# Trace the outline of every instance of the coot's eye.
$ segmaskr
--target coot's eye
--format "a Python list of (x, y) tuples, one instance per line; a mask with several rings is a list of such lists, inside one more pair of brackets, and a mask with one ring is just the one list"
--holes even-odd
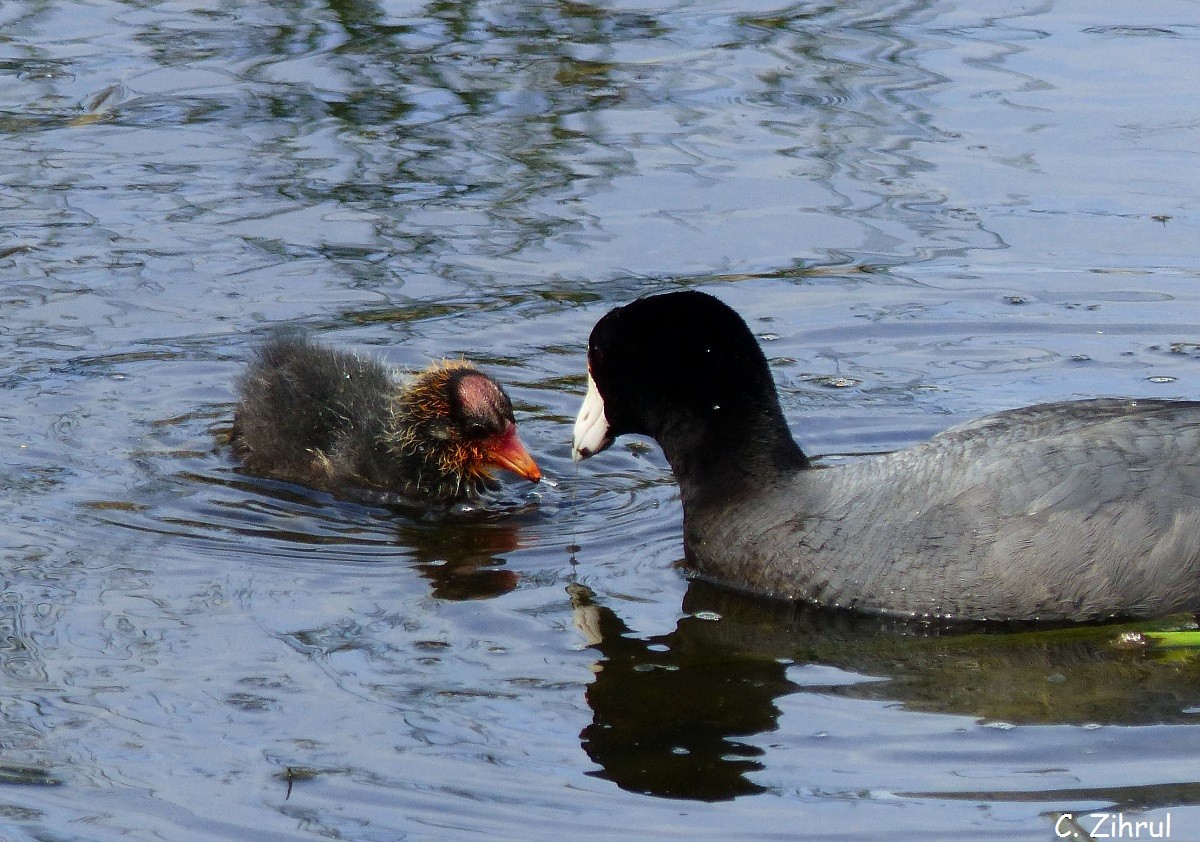
[(465, 432), (468, 437), (475, 438), (481, 438), (486, 436), (488, 432), (488, 428), (483, 423), (477, 422), (469, 422), (465, 427)]

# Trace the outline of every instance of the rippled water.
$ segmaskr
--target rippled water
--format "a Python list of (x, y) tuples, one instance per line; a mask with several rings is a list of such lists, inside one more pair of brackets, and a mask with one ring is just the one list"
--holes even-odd
[[(1196, 397), (1200, 392), (1200, 105), (1200, 3), (954, 2), (644, 3), (175, 2), (10, 0), (0, 6), (0, 300), (3, 590), (0, 594), (0, 836), (6, 839), (318, 839), (643, 837), (881, 839), (1053, 839), (1057, 813), (1115, 810), (1172, 823), (1174, 838), (1199, 838), (1200, 661), (1115, 649), (1113, 629), (946, 637), (794, 611), (684, 581), (676, 489), (658, 451), (634, 441), (576, 469), (569, 459), (570, 423), (581, 397), (586, 332), (607, 308), (648, 292), (691, 286), (715, 292), (746, 315), (770, 357), (797, 435), (810, 451), (839, 458), (906, 445), (964, 418), (1041, 400), (1098, 395)], [(526, 442), (551, 480), (534, 490), (514, 481), (486, 507), (445, 520), (415, 519), (240, 473), (223, 444), (237, 372), (258, 340), (278, 323), (304, 323), (328, 341), (413, 368), (436, 356), (472, 356), (509, 385)]]

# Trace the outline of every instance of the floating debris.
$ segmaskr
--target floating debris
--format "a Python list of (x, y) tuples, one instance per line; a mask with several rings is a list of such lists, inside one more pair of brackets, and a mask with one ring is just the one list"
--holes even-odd
[(55, 776), (48, 770), (41, 767), (6, 764), (0, 764), (0, 784), (7, 784), (45, 786), (59, 786), (64, 782)]
[(82, 106), (85, 113), (69, 121), (68, 125), (74, 127), (85, 126), (111, 117), (117, 106), (125, 99), (126, 95), (124, 88), (119, 84), (114, 84), (107, 87), (85, 100)]
[(821, 386), (834, 389), (847, 388), (860, 385), (862, 381), (858, 379), (839, 375), (819, 375), (808, 378), (809, 381)]
[(1188, 631), (1143, 632), (1147, 644), (1155, 648), (1200, 648), (1200, 631), (1192, 630)]

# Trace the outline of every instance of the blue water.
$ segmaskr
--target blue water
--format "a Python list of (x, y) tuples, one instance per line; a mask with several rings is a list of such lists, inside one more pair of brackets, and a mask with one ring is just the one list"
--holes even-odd
[[(633, 439), (576, 468), (569, 458), (570, 426), (582, 395), (587, 331), (608, 308), (645, 293), (685, 287), (713, 291), (745, 315), (769, 356), (796, 434), (807, 451), (836, 459), (908, 445), (963, 419), (1037, 401), (1101, 395), (1200, 396), (1200, 3), (1041, 2), (663, 3), (143, 2), (12, 0), (0, 5), (0, 309), (0, 549), (0, 837), (13, 840), (586, 838), (1053, 839), (1058, 814), (1109, 811), (1172, 824), (1173, 839), (1199, 838), (1200, 662), (1114, 648), (1115, 631), (949, 638), (812, 615), (686, 582), (675, 565), (682, 555), (678, 494), (658, 449)], [(240, 473), (225, 444), (237, 375), (256, 343), (277, 323), (304, 324), (332, 345), (361, 349), (402, 369), (465, 354), (505, 382), (525, 439), (550, 481), (534, 489), (515, 480), (479, 510), (445, 520), (413, 518)]]

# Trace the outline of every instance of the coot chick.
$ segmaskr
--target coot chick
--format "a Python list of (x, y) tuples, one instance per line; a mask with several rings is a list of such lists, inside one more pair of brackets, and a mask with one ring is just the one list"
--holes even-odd
[(645, 434), (657, 440), (679, 483), (684, 515), (686, 563), (703, 577), (767, 595), (885, 615), (949, 620), (1092, 621), (1116, 617), (1145, 618), (1200, 610), (1200, 401), (1097, 399), (1039, 405), (998, 413), (952, 428), (911, 449), (828, 468), (814, 467), (790, 435), (765, 357), (745, 323), (732, 309), (710, 295), (689, 291), (644, 298), (611, 311), (597, 323), (590, 336), (588, 392), (576, 422), (573, 455), (578, 461), (601, 452), (623, 433)]
[(379, 362), (331, 349), (293, 333), (279, 333), (267, 341), (239, 380), (241, 398), (231, 438), (235, 452), (251, 472), (332, 490), (367, 489), (394, 493), (406, 502), (447, 503), (471, 497), (489, 484), (491, 466), (502, 467), (536, 483), (542, 474), (519, 439), (509, 398), (497, 382), (465, 361), (435, 363), (406, 383), (397, 382)]

